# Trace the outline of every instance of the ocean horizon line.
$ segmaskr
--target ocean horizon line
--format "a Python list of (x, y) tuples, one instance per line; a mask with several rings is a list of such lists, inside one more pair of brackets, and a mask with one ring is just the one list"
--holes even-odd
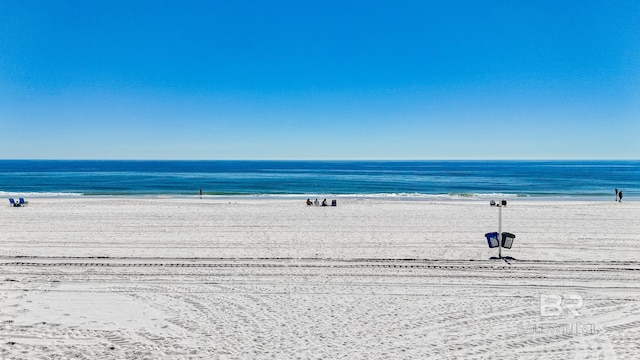
[(0, 162), (5, 161), (43, 161), (57, 162), (67, 161), (71, 162), (75, 161), (84, 162), (86, 161), (125, 162), (129, 161), (134, 162), (222, 162), (613, 162), (639, 162), (640, 158), (555, 158), (455, 158), (449, 159), (445, 158), (435, 159), (419, 159), (401, 158), (385, 159), (373, 158), (369, 159), (347, 158), (325, 159), (192, 159), (194, 158), (176, 159), (130, 158), (51, 158), (0, 158)]

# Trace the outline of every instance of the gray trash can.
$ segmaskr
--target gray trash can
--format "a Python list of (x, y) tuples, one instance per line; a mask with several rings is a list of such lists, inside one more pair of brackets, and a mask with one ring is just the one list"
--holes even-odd
[(508, 249), (512, 248), (513, 242), (516, 236), (514, 234), (506, 232), (503, 232), (502, 235), (502, 247)]

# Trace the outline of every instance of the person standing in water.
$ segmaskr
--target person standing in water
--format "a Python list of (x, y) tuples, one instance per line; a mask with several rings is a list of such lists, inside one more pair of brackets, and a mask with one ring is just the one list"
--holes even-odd
[(618, 194), (619, 200), (617, 201), (621, 202), (622, 201), (622, 197), (623, 197), (622, 191), (619, 191)]
[(615, 188), (615, 201), (617, 201), (619, 196), (619, 194), (618, 196), (619, 192), (617, 188)]
[(202, 199), (203, 192), (202, 188), (200, 188), (199, 195), (200, 199)]

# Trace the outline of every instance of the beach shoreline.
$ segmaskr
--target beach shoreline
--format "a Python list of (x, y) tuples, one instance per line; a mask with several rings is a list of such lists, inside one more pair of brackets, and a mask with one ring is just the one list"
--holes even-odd
[[(24, 208), (5, 207), (2, 211), (4, 220), (1, 231), (12, 235), (0, 243), (0, 251), (15, 252), (23, 244), (22, 256), (36, 256), (51, 253), (61, 256), (120, 256), (128, 251), (147, 252), (144, 246), (159, 245), (167, 251), (156, 250), (160, 256), (168, 256), (169, 249), (173, 249), (185, 257), (191, 257), (194, 251), (211, 257), (235, 257), (245, 251), (249, 257), (333, 258), (339, 249), (341, 258), (361, 258), (382, 257), (385, 252), (391, 254), (390, 258), (421, 258), (482, 259), (492, 252), (486, 245), (485, 233), (498, 230), (498, 208), (489, 206), (489, 200), (468, 200), (425, 201), (378, 198), (337, 198), (337, 207), (305, 206), (306, 198), (242, 197), (183, 198), (171, 197), (104, 197), (84, 196), (71, 198), (32, 198)], [(601, 258), (595, 251), (620, 236), (617, 242), (633, 248), (639, 227), (636, 219), (640, 218), (640, 203), (633, 201), (546, 201), (517, 199), (507, 201), (507, 206), (502, 209), (503, 230), (516, 234), (515, 245), (511, 252), (515, 258), (543, 259), (549, 256), (572, 259), (579, 255), (569, 251), (550, 254), (545, 249), (561, 248), (561, 244), (553, 239), (564, 239), (563, 243), (586, 247), (581, 256), (588, 258)], [(607, 255), (625, 259), (640, 255), (613, 247)], [(359, 241), (366, 243), (370, 250), (349, 245)], [(56, 245), (52, 250), (46, 245)]]
[(69, 198), (30, 198), (26, 207), (0, 207), (0, 333), (3, 344), (0, 355), (9, 358), (226, 358), (302, 357), (307, 358), (573, 358), (577, 357), (630, 358), (640, 356), (635, 340), (640, 333), (640, 223), (640, 202), (510, 200), (502, 210), (502, 230), (517, 235), (512, 249), (502, 249), (503, 260), (490, 260), (498, 250), (488, 248), (484, 233), (498, 230), (498, 209), (481, 200), (427, 201), (377, 199), (339, 199), (336, 207), (305, 206), (305, 196), (295, 199), (99, 197), (86, 196)]
[[(32, 200), (75, 199), (128, 199), (132, 200), (157, 199), (168, 199), (189, 200), (194, 199), (216, 201), (272, 200), (279, 201), (301, 201), (318, 199), (353, 200), (366, 201), (371, 200), (425, 202), (485, 202), (503, 200), (511, 202), (612, 202), (619, 202), (614, 197), (614, 193), (609, 197), (598, 195), (534, 195), (521, 195), (501, 193), (464, 195), (456, 194), (329, 194), (254, 194), (214, 195), (205, 193), (200, 196), (196, 191), (192, 194), (163, 194), (159, 193), (147, 194), (82, 194), (78, 193), (58, 194), (50, 194), (15, 192), (0, 192), (4, 198), (12, 198), (16, 199), (21, 197)], [(640, 202), (640, 196), (625, 195), (623, 202)]]

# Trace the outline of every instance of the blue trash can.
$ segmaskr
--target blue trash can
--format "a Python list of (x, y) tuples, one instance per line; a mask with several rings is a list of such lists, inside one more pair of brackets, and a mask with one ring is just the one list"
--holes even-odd
[(487, 240), (488, 244), (489, 247), (492, 248), (499, 247), (499, 239), (498, 241), (499, 234), (496, 232), (492, 232), (490, 233), (486, 233), (485, 236)]

